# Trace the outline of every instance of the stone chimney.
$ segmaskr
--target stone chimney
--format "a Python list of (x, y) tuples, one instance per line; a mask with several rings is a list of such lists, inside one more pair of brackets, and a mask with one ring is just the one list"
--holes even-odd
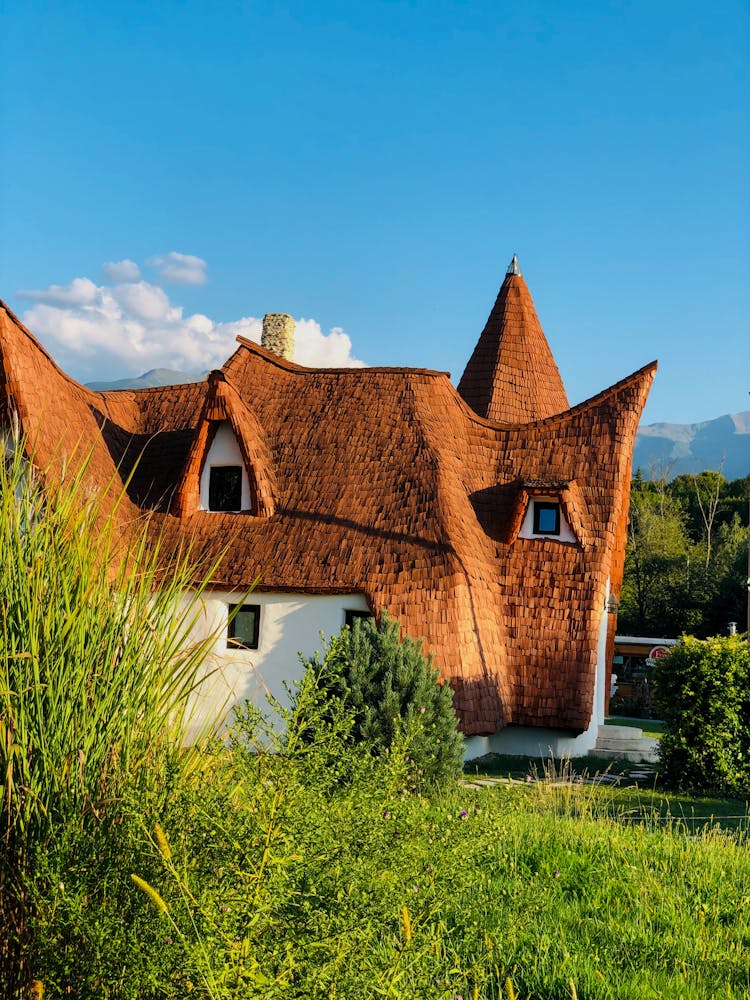
[(287, 360), (293, 360), (295, 323), (291, 316), (283, 313), (269, 313), (264, 316), (261, 343), (264, 348)]

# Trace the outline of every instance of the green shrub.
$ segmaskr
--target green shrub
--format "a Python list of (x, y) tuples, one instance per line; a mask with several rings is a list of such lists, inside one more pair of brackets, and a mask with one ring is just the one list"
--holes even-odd
[(684, 636), (668, 656), (658, 661), (654, 673), (654, 683), (667, 730), (660, 743), (664, 779), (672, 786), (695, 792), (713, 791), (738, 796), (750, 793), (750, 648), (744, 638), (736, 636), (699, 640)]
[[(331, 639), (322, 660), (317, 656), (306, 662), (306, 684), (311, 684), (317, 692), (317, 703), (327, 707), (329, 718), (343, 710), (352, 714), (350, 741), (367, 747), (375, 754), (400, 753), (405, 763), (404, 774), (405, 784), (410, 787), (435, 784), (458, 777), (462, 771), (463, 743), (452, 702), (453, 692), (448, 683), (440, 683), (437, 670), (422, 652), (421, 643), (406, 637), (401, 641), (399, 624), (384, 613), (379, 625), (372, 619), (360, 619)], [(310, 736), (320, 740), (321, 733), (311, 729)]]

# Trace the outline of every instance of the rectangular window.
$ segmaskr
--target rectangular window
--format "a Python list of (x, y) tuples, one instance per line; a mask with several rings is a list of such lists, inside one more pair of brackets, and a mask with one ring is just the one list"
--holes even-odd
[(345, 609), (345, 623), (349, 628), (353, 627), (354, 621), (360, 619), (365, 620), (373, 617), (370, 611), (366, 611)]
[(227, 644), (228, 648), (258, 649), (259, 639), (260, 605), (245, 604), (238, 608), (238, 605), (229, 605), (229, 612), (230, 616), (238, 609), (236, 614), (229, 623), (228, 627)]
[(209, 510), (216, 511), (236, 512), (241, 510), (242, 466), (211, 466), (209, 476)]
[(548, 535), (560, 535), (560, 507), (559, 503), (540, 501), (534, 501), (533, 530), (534, 534)]

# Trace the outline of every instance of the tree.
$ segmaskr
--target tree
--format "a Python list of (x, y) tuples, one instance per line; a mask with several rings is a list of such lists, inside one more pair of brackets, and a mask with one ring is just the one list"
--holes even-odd
[(728, 482), (718, 472), (706, 471), (697, 476), (683, 475), (668, 483), (665, 477), (647, 482), (637, 471), (631, 487), (631, 512), (618, 626), (621, 632), (657, 635), (678, 635), (685, 632), (702, 637), (725, 632), (730, 621), (744, 623), (746, 614), (748, 484), (750, 477)]
[(413, 785), (437, 783), (458, 776), (461, 772), (463, 757), (463, 738), (459, 732), (452, 702), (453, 693), (448, 683), (439, 683), (439, 675), (421, 649), (421, 643), (406, 637), (401, 641), (399, 623), (384, 613), (379, 624), (373, 619), (359, 619), (330, 640), (322, 662), (318, 656), (306, 662), (306, 682), (314, 684), (318, 694), (318, 705), (329, 706), (331, 719), (343, 709), (354, 714), (349, 739), (377, 754), (389, 752), (397, 745), (404, 746), (411, 763), (410, 780)]
[(636, 481), (632, 490), (626, 558), (619, 617), (620, 629), (638, 634), (664, 635), (679, 633), (691, 624), (687, 596), (690, 584), (690, 546), (685, 530), (683, 509), (668, 495), (665, 481), (647, 482), (641, 479)]

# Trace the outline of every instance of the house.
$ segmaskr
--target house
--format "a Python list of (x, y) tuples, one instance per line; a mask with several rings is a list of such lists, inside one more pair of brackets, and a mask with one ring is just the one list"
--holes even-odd
[[(147, 511), (169, 543), (191, 542), (196, 556), (221, 559), (205, 601), (205, 628), (217, 630), (215, 656), (223, 671), (208, 699), (259, 697), (264, 687), (276, 695), (301, 672), (297, 654), (320, 647), (319, 632), (331, 635), (355, 615), (389, 611), (414, 638), (422, 636), (442, 675), (451, 682), (469, 757), (486, 752), (584, 752), (593, 746), (605, 707), (625, 549), (631, 460), (636, 429), (656, 368), (655, 362), (572, 408), (515, 257), (456, 390), (446, 372), (405, 368), (307, 369), (292, 362), (293, 321), (280, 313), (265, 317), (263, 347), (239, 336), (236, 352), (203, 382), (139, 390), (93, 392), (68, 377), (7, 307), (0, 309), (0, 404), (7, 418), (12, 411), (35, 446), (35, 462), (57, 464), (84, 446), (92, 452), (88, 472), (94, 486), (127, 481), (127, 496), (118, 516), (132, 519)], [(230, 624), (230, 608), (242, 605)]]

